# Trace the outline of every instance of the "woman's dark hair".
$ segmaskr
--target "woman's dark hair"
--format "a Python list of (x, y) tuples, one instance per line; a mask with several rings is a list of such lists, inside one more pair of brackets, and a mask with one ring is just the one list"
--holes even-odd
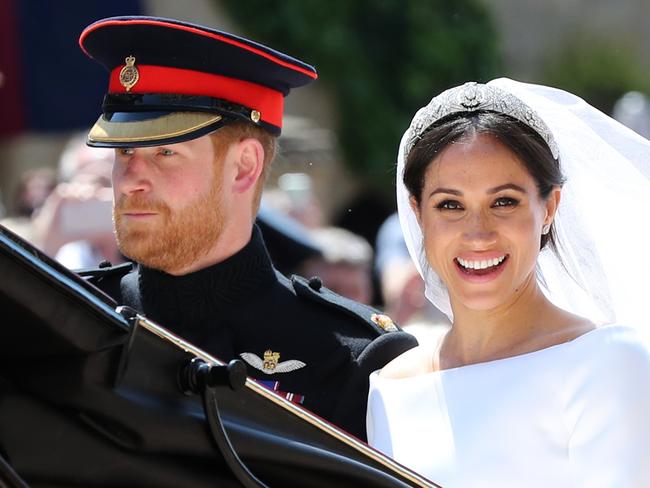
[[(525, 124), (505, 114), (484, 111), (484, 112), (457, 113), (442, 119), (427, 129), (409, 153), (405, 166), (403, 181), (411, 196), (415, 198), (419, 206), (421, 202), (425, 173), (431, 163), (449, 145), (476, 134), (490, 134), (511, 150), (522, 161), (528, 172), (535, 180), (540, 196), (546, 199), (554, 187), (562, 186), (564, 179), (559, 166), (559, 162), (554, 159), (548, 146), (538, 133)], [(548, 244), (553, 251), (557, 252), (557, 246), (554, 227), (552, 224), (550, 231), (541, 237), (540, 250)]]

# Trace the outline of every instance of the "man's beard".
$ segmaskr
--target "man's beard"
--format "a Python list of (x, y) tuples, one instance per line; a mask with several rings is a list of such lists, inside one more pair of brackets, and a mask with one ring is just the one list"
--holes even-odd
[[(117, 242), (120, 250), (125, 256), (150, 268), (161, 270), (170, 273), (187, 268), (210, 251), (222, 233), (224, 224), (224, 211), (219, 198), (220, 193), (219, 174), (216, 174), (209, 191), (181, 209), (173, 211), (163, 201), (151, 199), (137, 194), (130, 197), (123, 196), (116, 202), (113, 212)], [(159, 215), (150, 218), (151, 222), (135, 222), (122, 218), (123, 213), (154, 212)]]

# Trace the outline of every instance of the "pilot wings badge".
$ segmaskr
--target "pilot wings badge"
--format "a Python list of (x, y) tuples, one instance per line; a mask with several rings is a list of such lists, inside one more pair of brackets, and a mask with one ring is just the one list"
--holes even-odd
[(282, 362), (279, 361), (281, 353), (270, 350), (266, 350), (263, 355), (263, 359), (253, 353), (245, 352), (240, 354), (243, 360), (251, 366), (267, 374), (286, 373), (294, 371), (306, 366), (304, 362), (297, 360), (289, 360)]

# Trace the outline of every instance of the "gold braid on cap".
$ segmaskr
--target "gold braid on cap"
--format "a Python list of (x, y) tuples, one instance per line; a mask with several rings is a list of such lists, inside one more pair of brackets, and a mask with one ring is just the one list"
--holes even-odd
[(429, 127), (437, 121), (449, 115), (457, 113), (483, 111), (501, 113), (511, 117), (527, 125), (540, 135), (548, 146), (553, 156), (557, 160), (559, 156), (559, 149), (550, 130), (544, 122), (534, 111), (515, 96), (498, 88), (474, 82), (468, 82), (463, 85), (449, 89), (432, 99), (430, 103), (417, 112), (409, 128), (410, 133), (405, 146), (405, 151), (407, 155)]

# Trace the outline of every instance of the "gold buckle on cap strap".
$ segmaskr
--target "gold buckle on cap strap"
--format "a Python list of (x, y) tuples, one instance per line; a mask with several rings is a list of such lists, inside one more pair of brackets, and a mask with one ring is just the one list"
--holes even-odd
[(432, 99), (430, 103), (416, 114), (410, 126), (410, 135), (405, 148), (407, 155), (427, 129), (437, 121), (451, 114), (464, 112), (489, 111), (505, 114), (525, 124), (538, 133), (547, 144), (553, 156), (557, 160), (559, 156), (559, 149), (549, 128), (539, 116), (534, 111), (515, 96), (498, 88), (474, 82), (468, 82), (461, 86), (449, 89)]

